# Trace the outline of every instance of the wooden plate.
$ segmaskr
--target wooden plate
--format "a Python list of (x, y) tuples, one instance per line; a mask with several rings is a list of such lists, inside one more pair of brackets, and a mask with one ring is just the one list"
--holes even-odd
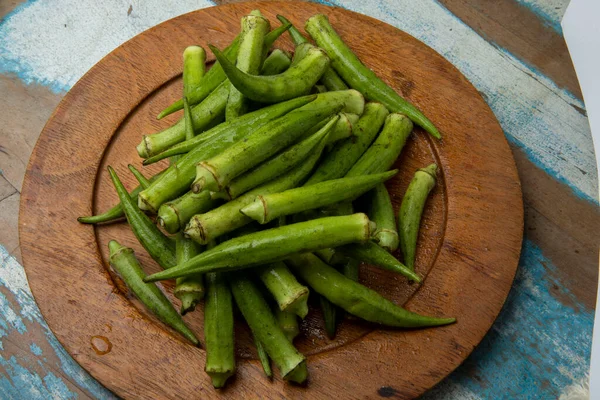
[[(416, 39), (380, 21), (352, 12), (310, 3), (269, 2), (236, 4), (204, 9), (175, 18), (144, 32), (113, 51), (87, 73), (64, 98), (45, 127), (31, 157), (21, 194), (20, 237), (25, 268), (34, 296), (51, 329), (70, 354), (99, 381), (120, 396), (128, 398), (196, 398), (226, 395), (268, 398), (348, 398), (384, 396), (415, 397), (433, 386), (459, 365), (487, 333), (507, 297), (517, 266), (522, 238), (523, 212), (520, 185), (512, 155), (498, 122), (475, 88), (448, 61)], [(361, 281), (410, 310), (438, 316), (456, 316), (459, 323), (442, 328), (419, 330), (383, 329), (354, 320), (345, 320), (335, 341), (326, 339), (317, 307), (313, 307), (296, 345), (308, 356), (310, 380), (306, 387), (291, 386), (276, 378), (272, 383), (264, 378), (247, 332), (241, 323), (236, 334), (239, 358), (237, 376), (224, 391), (215, 392), (203, 370), (205, 352), (189, 345), (146, 313), (107, 268), (107, 242), (112, 237), (135, 249), (150, 273), (159, 268), (144, 252), (124, 223), (95, 228), (77, 223), (76, 217), (105, 210), (117, 200), (105, 170), (111, 164), (129, 187), (135, 186), (126, 164), (142, 165), (134, 149), (142, 134), (154, 132), (177, 120), (178, 115), (159, 122), (153, 117), (181, 93), (181, 52), (189, 44), (226, 46), (239, 30), (240, 17), (257, 7), (276, 25), (275, 13), (284, 14), (300, 27), (314, 13), (327, 13), (334, 27), (367, 65), (428, 115), (445, 136), (442, 141), (433, 141), (417, 128), (397, 164), (402, 172), (388, 184), (396, 209), (415, 169), (436, 161), (443, 171), (425, 211), (417, 259), (418, 273), (427, 277), (421, 288), (407, 283), (405, 279), (368, 266), (361, 269)], [(202, 311), (184, 318), (202, 338)], [(287, 37), (276, 46), (292, 49)], [(148, 172), (164, 167), (155, 165)]]

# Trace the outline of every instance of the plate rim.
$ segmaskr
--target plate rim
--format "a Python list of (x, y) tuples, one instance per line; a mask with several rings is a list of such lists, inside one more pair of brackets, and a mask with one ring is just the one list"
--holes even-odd
[[(128, 47), (136, 46), (142, 36), (148, 37), (154, 35), (166, 26), (176, 23), (177, 20), (184, 20), (198, 14), (206, 14), (213, 13), (216, 8), (223, 9), (227, 8), (243, 10), (255, 8), (268, 9), (278, 9), (278, 6), (289, 6), (293, 3), (281, 2), (254, 2), (250, 3), (239, 3), (216, 6), (190, 12), (171, 19), (155, 26), (139, 34), (118, 47), (107, 55), (86, 73), (71, 89), (62, 99), (50, 117), (43, 130), (37, 142), (27, 167), (26, 175), (24, 181), (19, 213), (19, 233), (20, 241), (23, 246), (23, 263), (31, 289), (37, 304), (40, 306), (40, 301), (35, 293), (39, 292), (38, 287), (39, 282), (32, 283), (32, 279), (30, 279), (30, 272), (36, 268), (29, 260), (34, 258), (32, 254), (28, 251), (30, 245), (27, 240), (23, 241), (23, 236), (29, 235), (28, 218), (25, 214), (32, 208), (27, 205), (36, 196), (31, 195), (35, 189), (31, 187), (32, 182), (36, 182), (43, 177), (43, 174), (35, 163), (38, 159), (40, 151), (40, 143), (43, 143), (42, 139), (47, 137), (53, 129), (52, 124), (58, 123), (58, 119), (69, 119), (61, 114), (65, 113), (64, 107), (71, 102), (75, 101), (77, 96), (81, 96), (83, 90), (83, 95), (87, 91), (82, 87), (87, 85), (103, 69), (105, 64), (109, 63), (120, 56)], [(351, 11), (328, 6), (309, 3), (296, 3), (296, 7), (300, 4), (304, 7), (315, 8), (319, 9), (324, 8), (330, 13), (350, 14), (356, 18), (369, 20), (377, 25), (385, 25), (398, 32), (409, 37), (418, 42), (420, 46), (424, 46), (429, 52), (434, 52), (439, 57), (443, 59), (444, 63), (454, 69), (454, 73), (465, 79), (463, 75), (451, 64), (440, 55), (424, 43), (411, 36), (407, 33), (376, 19)], [(54, 333), (63, 347), (89, 372), (97, 379), (107, 386), (112, 390), (119, 394), (118, 388), (112, 387), (103, 380), (98, 378), (90, 371), (88, 359), (75, 356), (72, 351), (72, 346), (63, 341), (64, 335)], [(497, 305), (496, 310), (487, 329), (483, 333), (477, 342), (478, 344), (483, 338), (492, 325), (499, 313), (508, 295), (507, 289), (501, 304)], [(48, 313), (46, 309), (46, 305), (42, 305), (40, 309), (53, 332), (60, 331), (52, 326), (57, 324), (53, 317), (49, 319), (47, 317)], [(517, 185), (515, 188), (520, 199), (521, 195), (520, 183), (515, 164), (511, 154), (512, 165), (511, 172), (516, 178)], [(431, 387), (453, 371), (472, 351), (475, 347), (475, 344), (472, 348), (466, 349), (466, 353), (461, 362), (457, 363), (452, 369), (435, 381)], [(523, 233), (523, 204), (520, 200), (520, 209), (515, 211), (520, 215), (519, 219), (521, 223), (519, 228), (521, 240)], [(164, 82), (153, 88), (149, 92), (144, 95), (138, 95), (139, 99), (133, 107), (137, 107), (149, 95), (164, 83)], [(512, 285), (517, 268), (521, 245), (519, 244), (516, 258), (517, 262), (514, 266), (510, 281), (509, 290)], [(168, 342), (173, 342), (173, 337), (165, 330), (161, 328), (157, 330), (163, 331), (162, 338)], [(481, 96), (469, 81), (468, 84), (479, 98), (481, 102), (485, 103)], [(116, 125), (120, 126), (130, 111), (123, 115)], [(511, 152), (506, 139), (502, 134), (502, 138), (509, 153)], [(113, 281), (105, 270), (105, 276), (108, 280), (109, 286)], [(415, 296), (408, 301), (409, 306), (416, 302), (415, 298), (420, 296)], [(106, 143), (109, 143), (115, 130), (109, 134)], [(90, 185), (93, 193), (95, 185), (95, 178)], [(190, 353), (185, 344), (182, 353)], [(494, 121), (497, 126), (496, 128), (502, 130), (494, 116)], [(210, 53), (206, 55), (209, 60), (214, 59)], [(247, 377), (239, 377), (237, 381), (249, 379)], [(92, 228), (92, 236), (95, 237), (95, 229)], [(312, 394), (309, 386), (306, 394)], [(88, 199), (88, 203), (91, 208), (91, 199)], [(412, 309), (419, 308), (417, 303)], [(277, 385), (281, 392), (281, 384)], [(320, 358), (320, 355), (316, 355), (315, 358)], [(428, 330), (415, 332), (428, 332)], [(424, 302), (426, 309), (428, 304)], [(180, 341), (179, 346), (184, 345)], [(275, 390), (275, 384), (271, 387)]]

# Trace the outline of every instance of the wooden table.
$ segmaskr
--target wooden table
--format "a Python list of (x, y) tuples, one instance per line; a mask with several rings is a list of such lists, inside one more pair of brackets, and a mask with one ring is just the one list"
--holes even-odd
[[(512, 147), (522, 181), (526, 211), (526, 230), (519, 272), (502, 313), (482, 343), (456, 372), (425, 396), (432, 398), (525, 398), (536, 397), (553, 398), (585, 380), (589, 362), (598, 268), (598, 230), (600, 223), (596, 169), (590, 133), (578, 83), (558, 24), (568, 0), (451, 0), (415, 2), (408, 0), (336, 0), (323, 2), (344, 7), (385, 21), (427, 43), (454, 64), (479, 90), (497, 116)], [(21, 185), (27, 162), (41, 128), (64, 94), (84, 72), (109, 51), (132, 36), (157, 23), (196, 8), (213, 6), (208, 0), (178, 2), (166, 11), (162, 1), (114, 1), (102, 7), (91, 1), (60, 0), (55, 2), (0, 2), (0, 94), (0, 208), (0, 398), (106, 398), (112, 395), (76, 364), (50, 332), (31, 295), (21, 266), (16, 227)], [(381, 397), (393, 397), (393, 390), (380, 389)]]

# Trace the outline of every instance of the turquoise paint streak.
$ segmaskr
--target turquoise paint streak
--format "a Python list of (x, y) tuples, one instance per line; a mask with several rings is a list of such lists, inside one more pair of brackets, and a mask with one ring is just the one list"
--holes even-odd
[[(566, 91), (560, 89), (538, 71), (526, 65), (504, 50), (485, 41), (440, 4), (432, 1), (417, 3), (405, 0), (319, 0), (321, 4), (336, 5), (367, 14), (392, 24), (430, 45), (461, 70), (485, 97), (501, 124), (509, 141), (527, 154), (530, 160), (557, 180), (571, 188), (576, 195), (588, 201), (597, 203), (597, 173), (587, 119), (578, 113), (584, 109), (584, 104)], [(0, 68), (0, 72), (17, 74), (23, 81), (40, 83), (60, 92), (66, 91), (85, 70), (82, 66), (90, 65), (91, 59), (99, 55), (82, 54), (82, 61), (74, 65), (69, 51), (69, 62), (62, 64), (48, 57), (36, 56), (33, 50), (39, 44), (21, 38), (33, 31), (44, 36), (44, 28), (30, 21), (37, 21), (33, 8), (48, 15), (48, 20), (55, 24), (62, 20), (56, 16), (48, 0), (28, 1), (12, 13), (0, 25)], [(121, 22), (114, 35), (103, 38), (115, 46), (138, 31), (137, 26), (148, 26), (153, 21), (169, 17), (168, 13), (149, 0), (145, 14), (139, 7), (135, 8), (131, 18)], [(48, 33), (56, 34), (54, 41), (74, 42), (83, 39), (74, 32), (70, 37), (57, 32), (58, 28)], [(105, 18), (110, 22), (122, 14), (111, 9), (107, 17), (93, 18), (95, 26)], [(71, 16), (73, 26), (79, 26), (77, 16)], [(74, 0), (60, 0), (61, 4), (72, 5)], [(120, 0), (113, 0), (115, 5), (124, 6)], [(536, 0), (521, 0), (537, 4), (543, 4)], [(57, 46), (61, 51), (64, 58), (65, 46)], [(203, 1), (194, 7), (210, 4)], [(183, 5), (180, 11), (170, 11), (171, 15), (184, 10)], [(124, 28), (132, 29), (126, 33), (121, 32)], [(157, 19), (155, 14), (160, 11), (161, 18)], [(110, 18), (110, 12), (115, 12), (114, 18)], [(547, 0), (559, 3), (563, 0)]]
[(534, 13), (548, 26), (557, 32), (562, 35), (561, 19), (570, 0), (515, 0), (519, 3)]
[[(556, 279), (557, 269), (543, 254), (539, 247), (525, 239), (514, 285), (498, 318), (485, 338), (468, 359), (445, 381), (431, 393), (432, 397), (453, 391), (475, 393), (482, 399), (502, 398), (513, 399), (557, 399), (564, 388), (580, 380), (587, 374), (589, 366), (594, 315), (593, 310), (588, 309)], [(562, 299), (568, 299), (568, 306), (551, 293), (555, 293)]]
[(481, 93), (499, 121), (509, 141), (524, 151), (532, 162), (555, 179), (569, 187), (579, 197), (598, 205), (598, 185), (596, 164), (591, 137), (583, 103), (567, 91), (560, 89), (550, 80), (538, 71), (522, 62), (505, 50), (486, 41), (439, 3), (431, 2), (416, 3), (406, 0), (351, 0), (347, 1), (331, 0), (325, 4), (332, 4), (375, 17), (405, 31), (433, 48), (459, 69)]
[(0, 73), (7, 75), (12, 75), (17, 76), (20, 80), (29, 85), (34, 83), (42, 85), (48, 88), (55, 94), (65, 94), (71, 87), (59, 83), (51, 79), (36, 79), (33, 68), (27, 63), (15, 58), (11, 57), (5, 46), (1, 45), (7, 41), (8, 30), (2, 28), (3, 25), (13, 17), (32, 5), (39, 0), (25, 0), (0, 20)]
[(33, 354), (37, 356), (41, 356), (42, 354), (42, 349), (36, 344), (34, 343), (30, 345), (30, 350)]
[[(10, 301), (5, 294), (0, 293), (0, 348), (5, 349), (7, 341), (18, 346), (22, 355), (17, 359), (14, 355), (7, 359), (0, 353), (0, 370), (4, 371), (0, 376), (0, 398), (5, 399), (27, 398), (33, 400), (53, 398), (58, 399), (72, 399), (78, 396), (68, 388), (65, 377), (93, 397), (101, 399), (111, 399), (116, 398), (113, 394), (96, 381), (82, 368), (72, 358), (60, 344), (45, 322), (31, 294), (22, 266), (0, 245), (0, 289), (5, 293), (10, 293), (15, 301)], [(28, 331), (42, 332), (45, 340), (58, 358), (58, 363), (48, 364), (47, 357), (41, 358), (42, 351), (38, 343), (28, 343)], [(59, 378), (53, 371), (61, 371)]]

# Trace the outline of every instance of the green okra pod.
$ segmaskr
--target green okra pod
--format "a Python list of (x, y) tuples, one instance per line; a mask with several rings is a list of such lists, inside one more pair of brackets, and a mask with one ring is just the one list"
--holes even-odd
[(323, 316), (325, 330), (329, 339), (335, 338), (337, 328), (338, 320), (338, 311), (337, 306), (332, 303), (326, 298), (324, 296), (318, 295), (321, 309)]
[(330, 248), (325, 248), (327, 249), (323, 249), (315, 251), (314, 254), (318, 256), (320, 258), (325, 262), (329, 264), (331, 264), (335, 254), (335, 250)]
[[(124, 216), (122, 207), (120, 203), (117, 204), (105, 212), (104, 213), (92, 216), (80, 217), (76, 220), (81, 223), (90, 224), (94, 224), (110, 222), (118, 219)], [(138, 204), (137, 203), (138, 194), (144, 189), (141, 184), (130, 192), (129, 196), (133, 200), (134, 204)], [(151, 177), (148, 181), (151, 183), (156, 180), (164, 171), (164, 170)]]
[(367, 174), (379, 173), (387, 170), (392, 167), (394, 163), (400, 154), (413, 127), (412, 122), (404, 115), (396, 113), (392, 113), (387, 116), (382, 130), (373, 143), (363, 154), (348, 172), (345, 176), (357, 176)]
[(209, 46), (221, 64), (232, 85), (247, 97), (258, 102), (271, 103), (279, 102), (307, 94), (310, 90), (321, 77), (329, 65), (329, 60), (324, 51), (307, 43), (300, 46), (310, 46), (311, 48), (304, 57), (295, 64), (293, 60), (289, 69), (279, 75), (264, 76), (250, 75), (240, 70), (231, 62), (214, 46)]
[(252, 219), (239, 212), (239, 210), (253, 200), (257, 195), (277, 192), (285, 190), (298, 185), (309, 175), (318, 160), (323, 149), (323, 142), (314, 153), (307, 158), (306, 161), (287, 173), (278, 177), (271, 181), (264, 184), (217, 208), (206, 213), (193, 216), (185, 229), (185, 234), (199, 243), (204, 244), (238, 228), (242, 227), (252, 222)]
[(278, 325), (290, 342), (292, 343), (296, 336), (298, 336), (300, 332), (299, 327), (297, 315), (295, 313), (287, 311), (282, 311), (278, 308), (275, 308), (274, 311), (275, 317), (278, 323)]
[(379, 184), (367, 194), (368, 198), (368, 207), (367, 214), (372, 221), (376, 223), (377, 227), (377, 231), (374, 236), (374, 240), (383, 248), (390, 252), (395, 251), (399, 245), (399, 237), (396, 225), (396, 220), (394, 211), (390, 196), (387, 189), (384, 184)]
[[(202, 275), (197, 275), (177, 279), (174, 294), (181, 302), (181, 315), (185, 315), (186, 313), (194, 310), (196, 306), (204, 297), (205, 289)], [(201, 246), (191, 240), (184, 237), (180, 232), (176, 237), (176, 258), (177, 264), (182, 264), (195, 256), (201, 252)]]
[(343, 41), (329, 23), (327, 16), (318, 13), (306, 21), (305, 28), (306, 30), (316, 42), (319, 47), (323, 48), (331, 60), (331, 65), (349, 86), (362, 92), (368, 100), (381, 102), (391, 111), (405, 114), (416, 124), (420, 126), (436, 138), (441, 138), (439, 131), (427, 117), (411, 103), (401, 97), (390, 87), (386, 84), (370, 69), (366, 67)]
[(200, 86), (203, 76), (204, 78), (205, 72), (206, 52), (201, 46), (187, 46), (183, 53), (183, 83), (184, 85), (183, 90), (184, 98), (190, 96), (195, 88)]
[(325, 140), (329, 142), (329, 135), (337, 124), (337, 116), (331, 119), (319, 130), (315, 133), (284, 151), (234, 179), (228, 185), (225, 190), (228, 199), (234, 199), (251, 189), (287, 172), (304, 160)]
[(228, 271), (251, 267), (285, 259), (288, 255), (303, 252), (309, 252), (323, 248), (340, 246), (351, 243), (363, 243), (368, 241), (375, 229), (374, 224), (363, 214), (358, 213), (349, 216), (331, 217), (322, 218), (269, 229), (234, 238), (224, 242), (212, 249), (202, 253), (187, 262), (176, 267), (153, 274), (147, 278), (148, 282), (169, 279), (201, 273)]
[(334, 69), (330, 66), (324, 73), (320, 80), (321, 83), (330, 91), (346, 90), (349, 88), (344, 81), (340, 77)]
[(347, 258), (342, 266), (342, 272), (344, 276), (353, 281), (358, 282), (359, 278), (359, 272), (360, 262), (354, 259), (350, 258)]
[(289, 68), (291, 62), (291, 58), (287, 53), (282, 50), (278, 49), (274, 49), (271, 53), (265, 60), (263, 64), (261, 71), (261, 75), (275, 75), (281, 73)]
[(293, 255), (285, 263), (317, 292), (333, 303), (354, 315), (368, 321), (389, 326), (410, 328), (436, 326), (450, 324), (456, 322), (455, 318), (437, 318), (416, 314), (396, 305), (374, 291), (348, 278), (310, 253)]
[[(199, 85), (193, 88), (189, 88), (186, 94), (190, 105), (195, 105), (200, 103), (204, 100), (220, 85), (225, 81), (226, 77), (224, 72), (219, 63), (215, 62), (213, 66), (202, 78)], [(223, 53), (227, 58), (233, 62), (236, 60), (239, 46), (239, 36), (237, 36), (228, 47), (224, 49)], [(183, 99), (180, 99), (163, 110), (157, 117), (157, 119), (161, 119), (166, 116), (183, 108)]]
[(144, 160), (143, 164), (148, 165), (169, 157), (190, 152), (200, 145), (211, 141), (218, 140), (230, 144), (236, 141), (236, 136), (231, 135), (239, 131), (247, 133), (258, 128), (271, 120), (281, 116), (295, 108), (297, 108), (314, 100), (314, 97), (306, 96), (297, 99), (263, 108), (247, 114), (232, 121), (222, 123), (200, 135), (197, 135), (193, 138), (177, 144), (159, 153)]
[(343, 110), (362, 110), (363, 104), (362, 97), (357, 91), (339, 91), (319, 94), (315, 100), (290, 112), (284, 116), (270, 122), (249, 135), (242, 141), (235, 143), (219, 154), (198, 164), (196, 178), (192, 187), (195, 192), (205, 189), (217, 192), (224, 188), (232, 179), (251, 168), (293, 143), (315, 125), (322, 121)]
[(277, 302), (278, 306), (281, 311), (288, 311), (293, 313), (304, 319), (308, 312), (308, 307), (307, 303), (309, 292), (308, 288), (299, 283), (283, 262), (276, 262), (264, 266), (257, 269), (258, 276)]
[(184, 104), (184, 122), (185, 140), (191, 140), (195, 135), (194, 124), (191, 112), (191, 109), (187, 100), (187, 96), (183, 98)]
[(278, 119), (272, 121), (246, 138), (246, 140), (238, 142), (219, 154), (198, 164), (195, 180), (191, 189), (196, 192), (203, 190), (220, 191), (236, 177), (257, 165), (282, 149), (294, 143), (297, 138), (311, 128), (315, 124), (337, 112), (340, 109), (332, 109), (321, 112), (292, 112)]
[(161, 205), (158, 211), (157, 223), (169, 233), (173, 234), (184, 229), (186, 225), (194, 215), (206, 212), (216, 207), (221, 201), (212, 199), (209, 191), (204, 191), (197, 193), (190, 191), (180, 197)]
[[(226, 76), (218, 60), (203, 78), (199, 86), (191, 89), (187, 96), (191, 105), (195, 105), (201, 102), (225, 80)], [(265, 36), (264, 41), (264, 56), (272, 45), (290, 26), (286, 24), (274, 29)], [(240, 42), (240, 38), (238, 35), (227, 48), (222, 52), (231, 62), (235, 62)], [(172, 104), (160, 113), (156, 119), (160, 119), (170, 114), (183, 108), (183, 100), (181, 99)]]
[(336, 249), (336, 253), (340, 253), (348, 257), (371, 264), (396, 273), (402, 274), (409, 279), (419, 283), (421, 282), (420, 277), (412, 270), (397, 260), (394, 256), (378, 245), (372, 242), (369, 242), (361, 245), (345, 246)]
[[(262, 57), (263, 53), (264, 39), (269, 30), (269, 22), (264, 17), (252, 14), (242, 17), (241, 24), (240, 44), (238, 52), (236, 66), (241, 71), (253, 75), (258, 75), (262, 62)], [(247, 107), (247, 100), (241, 92), (234, 87), (231, 87), (229, 93), (226, 109), (226, 120), (228, 121), (236, 118), (246, 113)]]
[[(346, 177), (376, 173), (388, 170), (399, 156), (413, 127), (412, 121), (403, 114), (393, 113), (387, 116), (383, 129), (376, 139), (346, 175)], [(384, 185), (378, 185), (369, 195), (369, 217), (378, 225), (378, 232), (375, 236), (375, 240), (383, 247), (389, 251), (393, 251), (397, 249), (399, 241), (395, 217), (390, 197)]]
[(136, 169), (133, 165), (129, 164), (128, 168), (132, 173), (140, 185), (141, 188), (143, 189), (147, 188), (150, 184), (151, 183), (140, 171)]
[[(343, 139), (349, 138), (353, 135), (352, 128), (354, 124), (358, 121), (359, 117), (357, 114), (347, 113), (339, 113), (338, 118), (336, 124), (332, 128), (328, 136), (327, 148), (331, 147), (337, 142)], [(328, 121), (322, 121), (311, 129), (309, 133), (315, 132), (322, 128)]]
[(278, 367), (283, 378), (294, 382), (301, 383), (307, 378), (307, 372), (305, 358), (291, 343), (279, 327), (267, 303), (256, 286), (248, 276), (242, 273), (229, 276), (232, 292), (237, 305), (257, 340), (261, 342), (268, 354)]
[[(366, 104), (364, 112), (353, 128), (353, 133), (354, 137), (338, 142), (325, 157), (315, 172), (309, 179), (306, 185), (310, 185), (329, 180), (343, 177), (347, 173), (375, 139), (388, 113), (387, 109), (382, 104), (370, 102)], [(330, 93), (342, 93), (340, 92), (327, 92)]]
[[(200, 103), (194, 106), (191, 110), (191, 117), (193, 126), (196, 132), (202, 132), (216, 125), (224, 120), (226, 105), (230, 86), (229, 82), (223, 82), (207, 97)], [(182, 118), (174, 125), (160, 132), (149, 135), (144, 135), (142, 140), (136, 148), (140, 157), (147, 158), (160, 153), (172, 146), (186, 140), (185, 122), (185, 118)]]
[(163, 234), (153, 222), (136, 205), (129, 195), (113, 169), (109, 165), (108, 170), (124, 211), (126, 217), (133, 232), (138, 240), (154, 260), (163, 268), (171, 268), (177, 264), (176, 260), (174, 244), (172, 240)]
[(417, 170), (407, 189), (402, 201), (398, 216), (398, 221), (400, 240), (400, 245), (404, 258), (407, 267), (414, 271), (414, 266), (416, 250), (416, 246), (422, 213), (425, 203), (430, 192), (436, 184), (437, 164), (432, 164), (424, 168)]
[(272, 378), (273, 374), (272, 371), (269, 357), (261, 342), (254, 337), (254, 341), (256, 348), (258, 357), (262, 367), (265, 374), (268, 378)]
[(240, 210), (240, 212), (263, 224), (283, 215), (288, 215), (322, 207), (344, 201), (350, 201), (395, 175), (399, 171), (395, 170), (380, 174), (359, 176), (359, 177), (337, 179), (318, 183), (314, 185), (291, 189), (283, 192), (257, 196), (255, 200)]
[(223, 274), (209, 272), (206, 276), (206, 294), (204, 304), (204, 330), (206, 353), (205, 371), (211, 377), (213, 386), (218, 389), (224, 387), (227, 379), (235, 373), (234, 319), (232, 294), (228, 283)]
[(154, 182), (150, 187), (140, 192), (138, 196), (138, 204), (141, 209), (148, 210), (155, 212), (165, 202), (173, 199), (185, 193), (194, 179), (197, 163), (221, 152), (235, 142), (242, 139), (252, 132), (270, 121), (283, 115), (316, 99), (317, 95), (313, 95), (295, 99), (286, 102), (274, 105), (245, 115), (229, 123), (212, 139), (195, 147), (173, 165), (168, 168), (161, 177)]
[(325, 86), (317, 84), (318, 85), (315, 85), (313, 90), (317, 93), (323, 93), (327, 92), (327, 88), (326, 90)]
[(291, 25), (288, 31), (289, 34), (292, 39), (293, 43), (297, 46), (304, 43), (308, 43), (308, 41), (304, 35), (293, 25), (291, 23), (287, 18), (281, 15), (277, 15), (277, 19), (283, 24), (289, 24)]
[[(324, 73), (320, 80), (321, 83), (326, 86), (328, 90), (333, 91), (340, 90), (344, 90), (348, 89), (348, 87), (339, 76), (331, 66), (324, 72)], [(296, 27), (292, 25), (289, 20), (283, 16), (277, 14), (277, 18), (284, 24), (289, 24), (291, 25), (288, 31), (293, 41), (296, 46), (305, 43), (309, 42)]]
[(358, 114), (344, 113), (339, 114), (340, 117), (334, 128), (332, 130), (329, 136), (328, 141), (328, 145), (331, 145), (338, 141), (349, 138), (353, 135), (353, 127), (357, 122), (359, 118)]
[(111, 240), (108, 245), (110, 253), (110, 264), (136, 296), (158, 319), (178, 332), (196, 346), (199, 346), (199, 342), (195, 335), (184, 323), (180, 316), (161, 290), (154, 284), (143, 282), (145, 274), (134, 254), (133, 249), (122, 246), (116, 240)]

